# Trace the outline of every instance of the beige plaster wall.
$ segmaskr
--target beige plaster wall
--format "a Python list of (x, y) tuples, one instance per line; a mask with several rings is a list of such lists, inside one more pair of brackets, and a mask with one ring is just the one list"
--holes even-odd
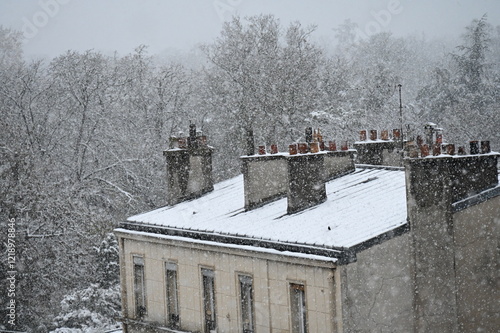
[[(305, 285), (307, 316), (309, 332), (334, 332), (335, 301), (334, 282), (334, 262), (291, 257), (265, 253), (251, 252), (202, 244), (191, 244), (176, 240), (163, 239), (152, 237), (138, 236), (131, 239), (129, 235), (117, 232), (117, 235), (122, 239), (124, 267), (122, 271), (126, 291), (124, 300), (131, 312), (134, 308), (133, 289), (132, 258), (134, 254), (143, 255), (145, 259), (145, 274), (147, 294), (147, 316), (144, 320), (165, 325), (167, 319), (165, 300), (164, 261), (177, 261), (180, 307), (181, 328), (186, 331), (203, 332), (202, 294), (201, 267), (215, 270), (215, 283), (218, 333), (227, 332), (241, 332), (238, 274), (245, 274), (253, 276), (255, 325), (256, 332), (266, 332), (281, 333), (290, 332), (290, 313), (289, 282), (297, 282)], [(133, 313), (128, 313), (128, 317), (133, 319)]]
[(454, 226), (455, 256), (457, 290), (456, 292), (459, 328), (459, 332), (495, 332), (500, 326), (500, 301), (499, 256), (500, 196), (455, 213), (453, 217)]
[(387, 149), (383, 149), (382, 154), (382, 165), (391, 166), (397, 166), (399, 167), (403, 165), (403, 162), (402, 155), (398, 148), (394, 148), (394, 150), (390, 151)]
[(288, 187), (288, 176), (287, 163), (285, 158), (280, 156), (271, 156), (268, 158), (264, 157), (250, 158), (244, 158), (244, 162), (247, 166), (247, 173), (245, 176), (245, 207), (249, 207), (261, 204), (277, 197), (286, 195)]
[(328, 152), (324, 158), (324, 170), (325, 172), (324, 179), (329, 180), (337, 177), (340, 175), (350, 171), (354, 171), (354, 161), (353, 152)]
[(357, 254), (357, 262), (349, 264), (340, 268), (343, 315), (343, 322), (344, 332), (368, 333), (377, 332), (412, 332), (413, 326), (412, 322), (413, 318), (412, 305), (413, 301), (412, 294), (413, 289), (411, 281), (409, 234), (405, 234), (368, 249)]

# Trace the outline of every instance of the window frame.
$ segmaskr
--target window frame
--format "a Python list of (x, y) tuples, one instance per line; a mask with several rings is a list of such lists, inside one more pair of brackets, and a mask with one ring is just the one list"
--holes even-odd
[[(243, 333), (251, 333), (255, 332), (254, 292), (253, 277), (252, 275), (244, 273), (237, 273), (237, 279), (239, 287), (240, 318), (241, 322), (240, 326)], [(245, 318), (245, 314), (249, 314), (249, 318), (248, 322), (250, 327), (245, 327), (245, 322), (247, 318)], [(249, 301), (245, 307), (245, 303), (244, 294), (249, 295)], [(249, 291), (245, 288), (249, 287)]]
[[(145, 269), (145, 259), (143, 255), (133, 254), (132, 257), (132, 271), (133, 287), (134, 309), (134, 318), (141, 320), (147, 315), (147, 301)], [(138, 267), (141, 267), (140, 272), (140, 281), (138, 281)], [(139, 292), (141, 296), (139, 301)]]
[[(306, 284), (302, 282), (294, 282), (290, 281), (288, 287), (289, 291), (290, 305), (290, 313), (291, 333), (307, 333), (308, 331), (307, 307), (306, 292)], [(298, 316), (298, 326), (294, 326), (294, 313), (296, 310), (298, 313), (302, 312), (302, 316)], [(293, 292), (298, 291), (299, 300), (294, 298), (295, 293)], [(296, 304), (296, 300), (300, 301), (301, 299), (301, 304)]]
[[(217, 306), (216, 302), (215, 281), (215, 271), (213, 268), (205, 267), (201, 267), (200, 271), (201, 271), (202, 300), (202, 307), (204, 322), (204, 332), (209, 333), (213, 330), (217, 330)], [(210, 318), (207, 318), (208, 306), (210, 309)], [(207, 295), (210, 298), (207, 303)], [(209, 293), (209, 295), (206, 294)]]
[[(166, 313), (166, 323), (167, 327), (174, 329), (180, 329), (180, 317), (179, 294), (178, 265), (176, 261), (170, 260), (164, 262), (165, 292), (165, 299), (166, 305), (165, 309)], [(171, 277), (169, 277), (169, 272), (173, 272), (173, 284), (171, 284)], [(171, 291), (170, 286), (174, 287), (173, 294), (175, 295), (170, 295)], [(175, 309), (175, 311), (172, 311), (172, 304)], [(173, 303), (171, 302), (173, 297)]]

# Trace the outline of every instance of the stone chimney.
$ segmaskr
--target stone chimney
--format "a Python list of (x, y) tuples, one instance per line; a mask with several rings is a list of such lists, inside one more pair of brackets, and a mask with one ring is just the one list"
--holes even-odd
[(403, 165), (402, 148), (401, 150), (402, 144), (401, 137), (399, 129), (394, 129), (391, 137), (388, 130), (384, 130), (380, 132), (380, 136), (377, 130), (370, 130), (368, 136), (366, 130), (360, 131), (360, 140), (354, 143), (354, 147), (357, 152), (357, 163), (362, 164), (376, 165), (399, 166), (399, 167)]
[(266, 153), (258, 155), (247, 155), (241, 157), (242, 165), (242, 171), (244, 178), (245, 209), (250, 210), (261, 206), (265, 204), (285, 196), (288, 189), (288, 178), (286, 154), (281, 153), (269, 154)]
[(170, 137), (170, 148), (162, 153), (166, 156), (167, 172), (167, 204), (172, 205), (201, 196), (204, 194), (213, 190), (212, 165), (212, 156), (213, 148), (207, 145), (207, 139), (201, 132), (197, 133), (195, 124), (190, 124), (189, 137)]
[(258, 154), (255, 154), (255, 147), (253, 130), (246, 130), (246, 155), (241, 157), (244, 182), (245, 210), (250, 210), (285, 196), (287, 192), (287, 167), (284, 154), (278, 153), (278, 148), (276, 144), (272, 144), (267, 154), (265, 146), (259, 146)]
[(319, 204), (325, 201), (327, 197), (324, 177), (325, 171), (324, 162), (325, 154), (324, 152), (291, 155), (287, 157), (288, 175), (288, 188), (287, 197), (288, 203), (287, 212), (291, 214)]
[(333, 141), (329, 141), (327, 146), (320, 131), (308, 127), (305, 131), (305, 142), (289, 145), (288, 153), (278, 152), (278, 146), (272, 143), (269, 147), (259, 146), (258, 153), (254, 154), (253, 139), (247, 142), (247, 155), (241, 157), (244, 180), (245, 209), (249, 210), (259, 207), (277, 199), (287, 196), (288, 200), (288, 213), (294, 213), (322, 202), (326, 199), (325, 182), (355, 170), (354, 159), (355, 150), (349, 148), (347, 142), (343, 142), (341, 150), (337, 150), (337, 144)]
[(352, 149), (336, 151), (338, 150), (331, 150), (325, 151), (324, 158), (324, 180), (327, 181), (334, 179), (341, 176), (355, 171), (355, 155), (356, 151)]
[[(412, 266), (414, 280), (416, 331), (458, 332), (459, 326), (457, 315), (460, 311), (460, 305), (457, 301), (458, 284), (457, 275), (457, 258), (461, 257), (456, 246), (456, 236), (453, 204), (497, 185), (498, 181), (497, 161), (499, 154), (491, 153), (477, 154), (473, 150), (471, 155), (466, 155), (462, 147), (462, 155), (452, 155), (453, 149), (446, 149), (450, 154), (429, 155), (426, 148), (423, 155), (405, 159), (405, 166), (407, 193), (408, 217), (411, 228), (413, 262)], [(440, 139), (435, 126), (428, 126), (426, 136), (428, 143), (438, 147)]]

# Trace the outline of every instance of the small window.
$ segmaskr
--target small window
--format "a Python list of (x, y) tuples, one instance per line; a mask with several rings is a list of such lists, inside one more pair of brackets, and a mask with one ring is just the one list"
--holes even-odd
[(305, 296), (305, 292), (304, 285), (292, 283), (290, 285), (291, 315), (292, 333), (307, 333), (306, 309)]
[(135, 315), (137, 319), (142, 319), (146, 314), (146, 294), (145, 289), (144, 266), (144, 258), (139, 256), (133, 256), (133, 264), (134, 286), (135, 308)]
[(215, 298), (214, 275), (214, 271), (209, 269), (202, 269), (203, 297), (204, 308), (205, 324), (205, 333), (210, 333), (216, 330), (216, 315)]
[(165, 263), (166, 277), (166, 296), (167, 304), (168, 324), (169, 328), (178, 329), (180, 324), (178, 301), (177, 276), (177, 264), (170, 262)]
[(253, 281), (251, 276), (239, 275), (240, 291), (241, 313), (242, 321), (243, 333), (254, 333), (254, 323), (253, 300)]

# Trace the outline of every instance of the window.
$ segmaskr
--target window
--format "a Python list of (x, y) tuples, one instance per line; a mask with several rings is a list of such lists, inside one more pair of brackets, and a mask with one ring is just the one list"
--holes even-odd
[(306, 333), (307, 331), (306, 311), (305, 296), (305, 290), (303, 285), (299, 284), (291, 283), (290, 286), (291, 313), (292, 333)]
[(168, 325), (170, 328), (177, 329), (179, 328), (179, 314), (178, 301), (177, 278), (177, 264), (170, 262), (165, 263), (166, 285), (167, 315), (168, 313)]
[(203, 301), (205, 317), (205, 333), (209, 333), (216, 330), (216, 316), (215, 299), (214, 276), (214, 271), (209, 269), (202, 269), (203, 297)]
[(253, 281), (251, 276), (239, 275), (240, 291), (241, 313), (242, 319), (243, 333), (254, 333), (254, 324), (253, 301)]
[(144, 267), (144, 258), (139, 256), (133, 256), (133, 264), (134, 286), (135, 308), (135, 312), (136, 318), (141, 319), (146, 315), (146, 295), (145, 290)]

